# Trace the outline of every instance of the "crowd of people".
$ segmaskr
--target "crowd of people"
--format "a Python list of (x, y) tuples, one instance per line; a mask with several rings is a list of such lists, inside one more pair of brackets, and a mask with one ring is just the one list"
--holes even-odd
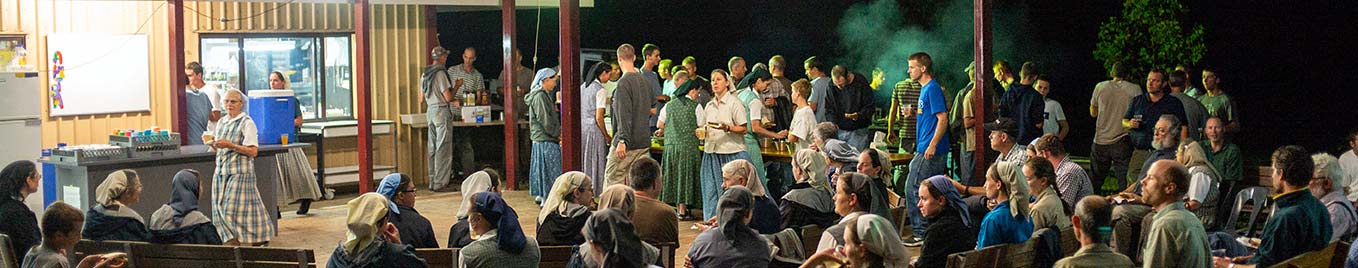
[[(1090, 169), (1075, 163), (1065, 145), (1071, 129), (1061, 104), (1049, 98), (1054, 84), (1031, 62), (1022, 64), (1017, 77), (1005, 60), (993, 64), (995, 86), (976, 93), (974, 65), (964, 70), (973, 80), (957, 91), (946, 91), (927, 52), (909, 56), (909, 78), (894, 84), (891, 104), (880, 116), (871, 95), (882, 83), (814, 56), (802, 61), (808, 80), (785, 77), (786, 59), (779, 55), (747, 69), (745, 58), (733, 57), (726, 68), (699, 74), (693, 56), (678, 64), (660, 58), (660, 47), (649, 43), (638, 50), (627, 43), (616, 48), (617, 61), (591, 65), (581, 86), (582, 155), (562, 156), (560, 90), (556, 69), (514, 70), (533, 74), (521, 96), (531, 139), (529, 193), (541, 207), (533, 234), (524, 233), (515, 210), (500, 195), (503, 182), (497, 171), (486, 169), (467, 175), (460, 185), (461, 203), (444, 245), (435, 238), (431, 222), (414, 209), (417, 187), (410, 176), (395, 173), (380, 180), (377, 191), (348, 201), (347, 234), (327, 263), (332, 267), (422, 267), (414, 248), (458, 247), (463, 267), (535, 267), (545, 246), (578, 246), (571, 267), (652, 267), (663, 264), (657, 245), (679, 243), (679, 227), (699, 231), (680, 264), (686, 267), (766, 267), (773, 262), (801, 263), (802, 267), (945, 267), (949, 254), (1058, 236), (1070, 228), (1081, 246), (1072, 257), (1040, 255), (1036, 261), (1060, 267), (1267, 267), (1335, 241), (1358, 241), (1358, 214), (1351, 201), (1358, 195), (1358, 131), (1346, 136), (1352, 149), (1337, 157), (1289, 145), (1275, 149), (1270, 157), (1273, 212), (1258, 235), (1237, 233), (1227, 207), (1244, 180), (1242, 154), (1229, 138), (1242, 129), (1235, 104), (1220, 84), (1224, 75), (1211, 67), (1201, 70), (1203, 89), (1193, 85), (1188, 69), (1148, 71), (1144, 89), (1130, 81), (1126, 66), (1113, 64), (1107, 81), (1095, 84), (1088, 114), (1095, 119)], [(41, 225), (21, 201), (37, 189), (38, 171), (30, 161), (13, 162), (0, 173), (0, 210), (7, 222), (0, 231), (12, 237), (26, 267), (69, 267), (65, 256), (79, 239), (264, 246), (276, 232), (253, 186), (252, 157), (257, 152), (248, 117), (239, 113), (241, 94), (234, 90), (224, 96), (225, 112), (215, 129), (218, 164), (212, 179), (212, 216), (196, 211), (201, 190), (198, 171), (183, 170), (173, 178), (173, 198), (146, 220), (127, 206), (138, 201), (142, 182), (134, 170), (114, 171), (98, 188), (96, 201), (84, 215), (71, 206), (58, 202), (43, 212)], [(465, 85), (480, 85), (480, 74), (470, 67), (476, 51), (464, 50), (463, 65), (443, 69), (449, 51), (436, 47), (420, 83), (430, 115), (431, 190), (452, 189), (452, 151), (445, 125)], [(784, 140), (791, 145), (788, 163), (762, 160), (760, 139)], [(870, 140), (875, 117), (885, 117), (895, 153)], [(118, 267), (128, 256), (116, 253), (82, 258), (81, 267)], [(581, 171), (564, 171), (560, 161), (567, 156), (585, 160)], [(816, 241), (814, 253), (788, 247), (788, 240)], [(811, 225), (825, 229), (817, 238), (802, 239), (800, 229)], [(973, 161), (978, 149), (996, 152), (994, 161)], [(892, 165), (892, 155), (911, 152), (909, 165)], [(994, 105), (974, 107), (976, 94), (994, 97)], [(904, 206), (906, 222), (897, 222), (891, 208)], [(1350, 249), (1348, 267), (1358, 267), (1357, 247)], [(988, 134), (989, 145), (973, 144), (976, 133)], [(653, 138), (658, 138), (664, 152), (652, 156)], [(905, 248), (920, 247), (916, 257)]]

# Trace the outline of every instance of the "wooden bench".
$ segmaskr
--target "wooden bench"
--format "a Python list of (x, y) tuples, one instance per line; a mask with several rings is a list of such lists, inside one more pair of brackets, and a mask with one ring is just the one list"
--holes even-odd
[(1337, 267), (1343, 267), (1347, 256), (1347, 251), (1350, 245), (1346, 242), (1337, 241), (1329, 244), (1324, 248), (1320, 250), (1308, 252), (1271, 266), (1275, 268), (1314, 268)]
[(660, 243), (652, 245), (659, 249), (660, 253), (660, 260), (662, 263), (662, 267), (667, 268), (676, 268), (675, 263), (676, 256), (676, 252), (679, 246), (677, 242), (668, 242), (666, 243)]
[(1013, 244), (996, 245), (976, 250), (957, 253), (949, 255), (947, 267), (953, 268), (1009, 267), (1012, 268), (1027, 268), (1032, 267), (1033, 260), (1035, 253), (1036, 239), (1030, 239), (1023, 243)]
[(73, 257), (73, 264), (88, 255), (115, 252), (123, 252), (129, 254), (128, 268), (155, 267), (234, 268), (247, 267), (282, 268), (288, 267), (299, 268), (316, 268), (314, 251), (308, 249), (253, 247), (177, 244), (153, 244), (141, 242), (115, 241), (99, 241), (83, 240), (76, 245)]
[(563, 246), (540, 246), (540, 255), (539, 268), (566, 268), (574, 252), (574, 246), (567, 245)]
[(452, 268), (458, 266), (460, 248), (427, 248), (425, 249), (416, 249), (416, 255), (426, 260), (426, 262), (429, 268)]

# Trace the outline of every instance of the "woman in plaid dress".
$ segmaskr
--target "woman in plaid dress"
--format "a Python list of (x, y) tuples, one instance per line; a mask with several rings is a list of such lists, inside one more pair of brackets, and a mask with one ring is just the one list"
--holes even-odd
[(212, 184), (212, 219), (220, 236), (226, 245), (265, 245), (275, 234), (275, 227), (261, 197), (258, 192), (253, 162), (258, 153), (258, 140), (256, 127), (252, 119), (242, 112), (243, 102), (243, 94), (237, 90), (230, 90), (222, 100), (227, 113), (219, 122), (214, 134), (215, 140), (210, 145), (217, 149), (216, 163)]

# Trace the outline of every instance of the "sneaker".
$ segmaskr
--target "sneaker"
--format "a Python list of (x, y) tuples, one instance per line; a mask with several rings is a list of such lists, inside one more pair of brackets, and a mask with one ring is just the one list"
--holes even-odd
[(923, 240), (918, 238), (919, 237), (911, 236), (903, 241), (905, 246), (908, 247), (921, 247), (923, 244)]

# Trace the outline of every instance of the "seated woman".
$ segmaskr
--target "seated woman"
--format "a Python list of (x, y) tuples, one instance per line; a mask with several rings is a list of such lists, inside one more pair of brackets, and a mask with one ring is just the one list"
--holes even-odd
[(149, 226), (152, 242), (168, 244), (196, 244), (219, 245), (223, 242), (208, 217), (198, 210), (201, 188), (199, 179), (201, 174), (197, 170), (186, 169), (178, 171), (172, 180), (171, 201), (153, 213)]
[(645, 260), (645, 256), (635, 253), (643, 250), (646, 246), (635, 233), (635, 229), (626, 212), (616, 208), (605, 208), (594, 213), (587, 221), (585, 227), (581, 231), (586, 238), (587, 244), (581, 246), (580, 250), (589, 253), (583, 255), (588, 257), (588, 261), (597, 265), (589, 267), (649, 268), (660, 267), (651, 264), (655, 262)]
[(139, 177), (135, 171), (128, 169), (111, 172), (106, 178), (96, 189), (96, 201), (86, 213), (85, 225), (82, 233), (84, 238), (97, 241), (106, 240), (135, 241), (145, 242), (150, 240), (151, 236), (146, 227), (143, 218), (128, 206), (139, 200), (142, 188)]
[[(1177, 153), (1176, 160), (1187, 167), (1190, 174), (1191, 180), (1188, 193), (1185, 197), (1188, 199), (1185, 203), (1188, 210), (1192, 211), (1197, 215), (1207, 230), (1217, 230), (1216, 218), (1219, 201), (1222, 195), (1217, 191), (1217, 187), (1220, 183), (1221, 178), (1217, 169), (1211, 165), (1204, 149), (1196, 142), (1189, 142), (1181, 147)], [(1310, 187), (1315, 190), (1321, 187)]]
[(414, 208), (415, 202), (416, 189), (411, 178), (403, 173), (394, 173), (386, 176), (382, 179), (376, 192), (389, 199), (392, 203), (387, 220), (400, 230), (401, 241), (416, 248), (435, 248), (439, 247), (429, 220), (423, 216)]
[(1023, 242), (1030, 238), (1034, 230), (1032, 222), (1028, 212), (1029, 208), (1029, 199), (1026, 180), (1022, 176), (1020, 162), (998, 162), (990, 167), (984, 187), (987, 193), (987, 197), (995, 202), (995, 206), (984, 218), (979, 228), (975, 250), (994, 245)]
[(909, 267), (910, 255), (906, 250), (900, 236), (888, 219), (872, 214), (866, 214), (850, 219), (845, 223), (855, 228), (846, 228), (844, 235), (845, 245), (842, 252), (833, 249), (819, 252), (809, 258), (801, 267), (808, 268), (816, 267), (823, 264), (830, 266), (834, 264), (846, 265), (848, 267), (870, 267), (903, 268)]
[[(764, 186), (751, 162), (743, 159), (737, 159), (722, 166), (723, 181), (722, 188), (727, 189), (734, 186), (742, 186), (751, 191), (754, 197), (754, 216), (747, 225), (761, 234), (773, 234), (782, 230), (781, 226), (782, 222), (779, 208), (772, 199), (768, 197)], [(717, 224), (717, 218), (715, 216), (707, 222), (698, 224), (699, 228), (714, 228)]]
[(1031, 157), (1024, 161), (1022, 172), (1027, 179), (1026, 184), (1031, 191), (1037, 193), (1034, 199), (1034, 203), (1030, 205), (1030, 217), (1036, 229), (1051, 228), (1058, 231), (1062, 228), (1068, 228), (1071, 224), (1070, 219), (1055, 183), (1056, 174), (1052, 165), (1046, 158), (1038, 157)]
[(520, 228), (517, 214), (499, 195), (494, 193), (483, 192), (471, 195), (472, 205), (467, 212), (468, 222), (471, 227), (471, 236), (476, 240), (459, 251), (459, 267), (487, 268), (536, 267), (540, 260), (540, 253), (538, 244), (535, 240), (526, 238)]
[(971, 250), (975, 244), (977, 229), (976, 223), (969, 217), (968, 206), (963, 200), (952, 180), (939, 174), (922, 182), (919, 190), (920, 200), (919, 204), (921, 213), (929, 223), (925, 233), (924, 242), (920, 250), (920, 256), (914, 263), (914, 267), (945, 267), (948, 255)]
[(878, 149), (865, 149), (858, 157), (858, 161), (856, 167), (857, 172), (864, 174), (872, 178), (871, 188), (875, 196), (884, 198), (875, 198), (870, 206), (868, 211), (884, 218), (891, 218), (890, 207), (888, 203), (889, 190), (886, 185), (886, 181), (892, 180), (892, 166), (888, 154)]
[(461, 183), (461, 192), (462, 198), (458, 209), (456, 213), (457, 222), (451, 226), (447, 246), (449, 248), (458, 248), (465, 247), (473, 241), (470, 234), (470, 227), (468, 221), (468, 212), (471, 207), (471, 199), (474, 194), (484, 192), (499, 194), (500, 192), (498, 188), (500, 182), (498, 173), (492, 169), (484, 169), (484, 170), (474, 173)]
[[(631, 227), (631, 221), (635, 206), (635, 196), (633, 188), (619, 183), (606, 188), (599, 196), (600, 204), (599, 211), (595, 212), (587, 222), (585, 227), (582, 231), (587, 241), (580, 246), (580, 250), (576, 256), (584, 267), (600, 267), (598, 261), (604, 258), (601, 254), (609, 252), (597, 252), (589, 250), (597, 245), (594, 240), (588, 238), (591, 226), (588, 222), (592, 221), (604, 211), (612, 211), (621, 212), (624, 221), (625, 219)], [(659, 249), (643, 241), (639, 241), (635, 248), (625, 251), (639, 259), (643, 264), (658, 264), (660, 254)], [(633, 239), (639, 239), (633, 227), (628, 228), (627, 232), (632, 235)], [(614, 267), (615, 264), (609, 264), (605, 267)], [(630, 266), (634, 267), (645, 267), (643, 266)]]
[(771, 259), (771, 251), (766, 240), (747, 225), (753, 216), (755, 199), (753, 193), (746, 187), (737, 185), (728, 188), (719, 200), (718, 205), (717, 227), (702, 232), (694, 240), (685, 258), (685, 265), (693, 268), (716, 267), (768, 267)]
[(836, 214), (843, 216), (837, 224), (826, 229), (822, 234), (817, 247), (816, 252), (844, 245), (843, 234), (848, 220), (863, 214), (867, 214), (870, 205), (874, 199), (885, 198), (876, 196), (871, 189), (871, 179), (866, 175), (854, 172), (839, 174), (838, 184), (834, 197)]
[(382, 195), (375, 193), (367, 193), (347, 202), (348, 211), (347, 222), (347, 238), (335, 249), (327, 263), (327, 267), (336, 268), (381, 267), (423, 267), (427, 265), (425, 260), (415, 255), (414, 247), (402, 243), (398, 228), (388, 221), (390, 206), (390, 201)]
[(537, 242), (543, 246), (558, 245), (576, 245), (584, 243), (584, 239), (580, 231), (594, 207), (594, 192), (591, 179), (582, 172), (572, 171), (561, 175), (557, 178), (538, 216)]
[(825, 140), (823, 149), (823, 153), (826, 157), (828, 166), (826, 172), (827, 178), (831, 185), (837, 185), (836, 182), (840, 174), (852, 172), (856, 172), (860, 153), (859, 151), (843, 141), (835, 139)]
[(832, 200), (830, 188), (822, 175), (826, 166), (824, 158), (819, 152), (811, 149), (804, 149), (797, 152), (792, 159), (792, 173), (796, 183), (790, 186), (788, 192), (780, 199), (779, 208), (782, 220), (781, 228), (797, 228), (809, 225), (816, 225), (823, 228), (833, 225), (841, 216), (835, 213), (834, 201)]
[(12, 242), (12, 248), (0, 250), (13, 250), (9, 252), (0, 252), (16, 256), (22, 256), (42, 242), (42, 235), (39, 227), (36, 213), (28, 208), (24, 201), (29, 195), (38, 191), (41, 179), (37, 165), (33, 162), (25, 160), (21, 160), (8, 163), (0, 172), (0, 216), (5, 224), (0, 224), (0, 234), (8, 235)]

